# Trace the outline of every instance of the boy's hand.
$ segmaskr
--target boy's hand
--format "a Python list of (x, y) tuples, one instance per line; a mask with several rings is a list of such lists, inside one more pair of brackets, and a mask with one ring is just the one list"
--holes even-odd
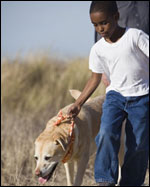
[(74, 118), (78, 115), (81, 109), (81, 106), (78, 104), (75, 103), (72, 105), (71, 106), (68, 110), (68, 113), (66, 113), (70, 116), (68, 117)]

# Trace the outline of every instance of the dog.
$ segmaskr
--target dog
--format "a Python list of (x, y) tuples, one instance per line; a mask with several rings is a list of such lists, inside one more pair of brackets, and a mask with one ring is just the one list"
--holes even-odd
[[(63, 163), (66, 171), (67, 185), (70, 186), (80, 186), (82, 183), (83, 177), (90, 157), (96, 150), (95, 138), (99, 131), (100, 127), (100, 120), (102, 113), (102, 106), (106, 96), (99, 96), (92, 99), (89, 99), (82, 107), (80, 112), (73, 122), (72, 119), (66, 118), (65, 117), (60, 119), (58, 116), (54, 116), (53, 118), (49, 120), (44, 131), (39, 135), (35, 142), (35, 152), (36, 166), (35, 173), (39, 178), (39, 182), (43, 184), (47, 182), (51, 177), (54, 171), (59, 163)], [(119, 162), (121, 166), (123, 163), (124, 149), (123, 142), (123, 138), (121, 138), (121, 143), (119, 155)], [(76, 99), (78, 98), (81, 92), (77, 90), (71, 90), (71, 95)], [(68, 110), (71, 105), (69, 105), (61, 110), (61, 117), (66, 115)], [(76, 165), (76, 176), (74, 177), (75, 172), (74, 168)], [(71, 135), (68, 133), (72, 127)]]

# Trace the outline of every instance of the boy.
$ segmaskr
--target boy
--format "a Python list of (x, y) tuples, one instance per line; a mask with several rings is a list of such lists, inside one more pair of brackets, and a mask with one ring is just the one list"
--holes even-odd
[(120, 138), (122, 123), (126, 117), (126, 150), (124, 162), (121, 173), (123, 174), (120, 182), (120, 186), (140, 186), (143, 184), (146, 172), (148, 161), (148, 147), (149, 149), (148, 141), (149, 105), (149, 74), (148, 69), (149, 57), (149, 37), (142, 31), (137, 29), (125, 28), (120, 27), (118, 24), (119, 15), (116, 3), (115, 1), (92, 1), (90, 8), (90, 17), (95, 29), (102, 37), (91, 49), (89, 60), (89, 69), (92, 70), (92, 74), (81, 94), (74, 104), (69, 108), (68, 113), (71, 117), (75, 117), (79, 112), (82, 106), (85, 102), (95, 90), (99, 84), (101, 80), (102, 73), (105, 73), (110, 81), (110, 85), (106, 88), (106, 98), (103, 107), (103, 113), (101, 119), (101, 125), (100, 130), (95, 139), (97, 147), (97, 152), (95, 162), (95, 179), (99, 186), (115, 186), (118, 178), (118, 154), (120, 143)]
[[(119, 22), (118, 22), (120, 26), (125, 27), (137, 28), (141, 30), (142, 30), (149, 35), (149, 1), (116, 1), (119, 13)], [(102, 81), (106, 87), (109, 85), (109, 80), (108, 82), (107, 78), (104, 73), (102, 76), (101, 82)], [(95, 44), (101, 37), (95, 30)]]

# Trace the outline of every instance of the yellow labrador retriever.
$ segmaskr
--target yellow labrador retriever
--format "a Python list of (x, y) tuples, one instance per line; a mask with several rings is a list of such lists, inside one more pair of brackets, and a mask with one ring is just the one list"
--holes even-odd
[[(56, 116), (49, 120), (44, 131), (38, 137), (35, 142), (35, 158), (37, 162), (35, 173), (39, 178), (39, 182), (43, 184), (47, 182), (51, 177), (58, 164), (59, 163), (63, 163), (65, 167), (66, 171), (67, 183), (68, 186), (80, 186), (82, 183), (83, 177), (90, 157), (96, 150), (95, 138), (99, 130), (100, 126), (100, 119), (102, 112), (102, 105), (104, 101), (105, 97), (103, 96), (98, 96), (97, 98), (91, 99), (84, 104), (80, 112), (74, 121), (74, 125), (71, 133), (69, 132), (72, 126), (73, 122), (69, 118), (65, 118), (61, 119), (57, 116)], [(80, 93), (80, 92), (76, 90), (71, 90), (71, 94), (76, 100)], [(62, 113), (65, 117), (70, 106), (69, 105), (62, 109)], [(120, 151), (120, 161), (122, 165), (123, 159), (123, 151)], [(76, 165), (76, 175), (74, 178), (74, 165)]]

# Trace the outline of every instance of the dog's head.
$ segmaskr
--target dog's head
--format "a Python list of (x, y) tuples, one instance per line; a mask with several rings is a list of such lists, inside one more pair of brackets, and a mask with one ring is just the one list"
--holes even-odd
[(65, 154), (68, 143), (67, 131), (62, 128), (61, 129), (58, 127), (52, 127), (49, 129), (45, 129), (36, 140), (35, 143), (35, 154), (34, 156), (36, 160), (36, 164), (35, 175), (37, 175), (39, 178), (39, 182), (43, 184), (47, 182), (51, 177), (59, 162), (61, 162)]

